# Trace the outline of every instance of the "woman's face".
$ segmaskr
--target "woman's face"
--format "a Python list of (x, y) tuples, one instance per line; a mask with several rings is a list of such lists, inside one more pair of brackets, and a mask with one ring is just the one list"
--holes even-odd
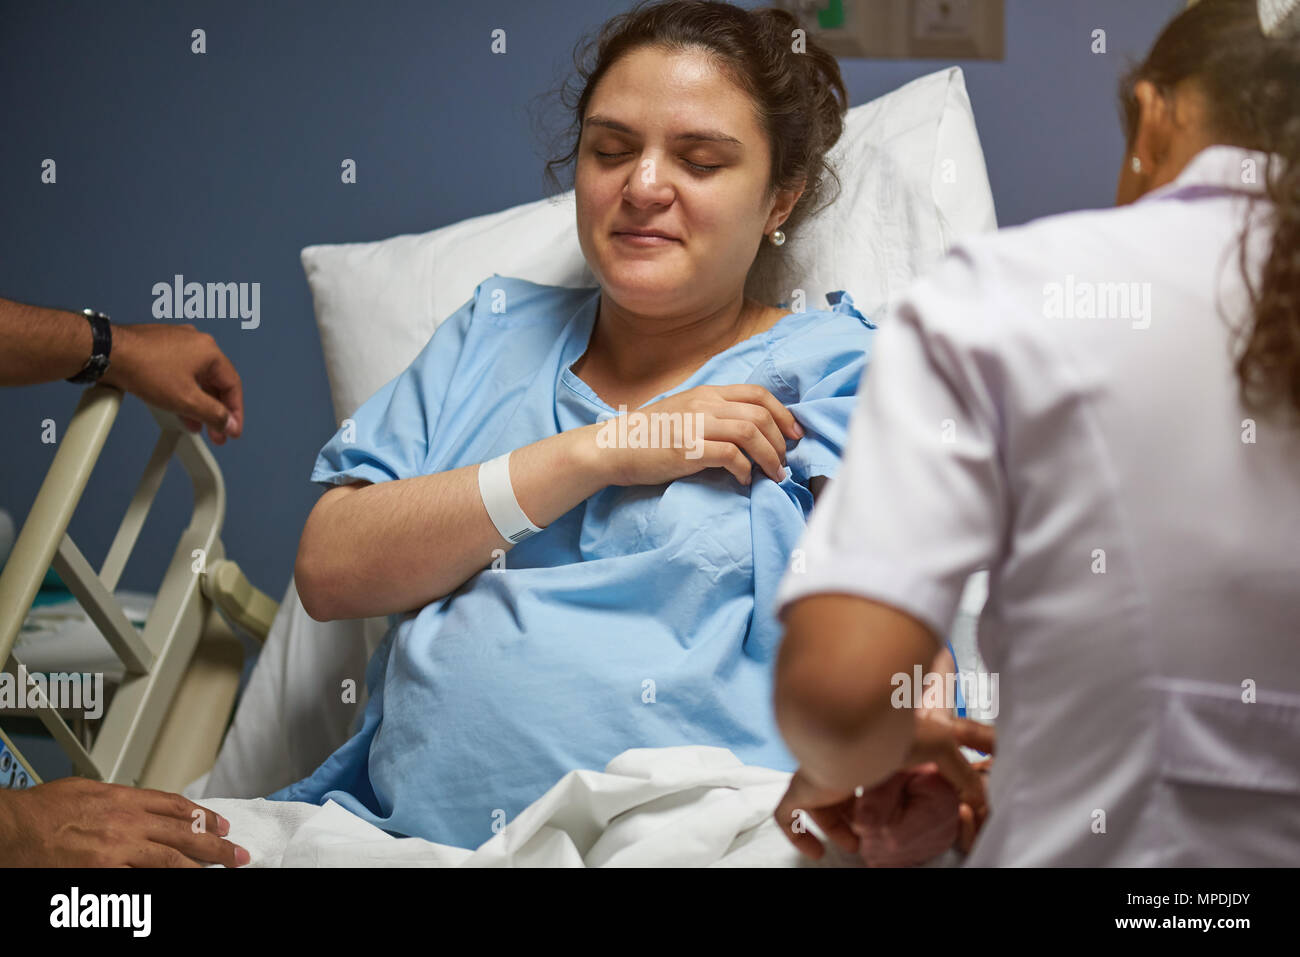
[(798, 195), (788, 190), (769, 194), (770, 146), (750, 98), (701, 51), (671, 51), (658, 47), (642, 47), (621, 58), (605, 73), (590, 97), (580, 137), (575, 177), (577, 227), (582, 251), (604, 292), (622, 308), (645, 315), (679, 315), (719, 308), (743, 293), (744, 281), (764, 235), (784, 220)]

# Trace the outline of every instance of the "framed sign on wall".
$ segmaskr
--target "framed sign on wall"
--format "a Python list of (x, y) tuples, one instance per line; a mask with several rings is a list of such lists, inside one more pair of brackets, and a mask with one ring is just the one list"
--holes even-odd
[(1005, 21), (1004, 0), (777, 0), (777, 6), (790, 11), (798, 18), (805, 29), (837, 57), (852, 57), (927, 59), (978, 59), (1003, 60), (1005, 47)]

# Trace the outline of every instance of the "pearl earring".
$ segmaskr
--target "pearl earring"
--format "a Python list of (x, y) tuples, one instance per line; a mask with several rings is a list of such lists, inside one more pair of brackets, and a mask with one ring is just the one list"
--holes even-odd
[(1140, 159), (1137, 155), (1133, 155), (1131, 162), (1131, 168), (1135, 174), (1141, 174), (1143, 167)]
[(772, 245), (778, 247), (782, 246), (786, 240), (786, 236), (783, 231), (777, 229), (772, 232), (769, 238)]

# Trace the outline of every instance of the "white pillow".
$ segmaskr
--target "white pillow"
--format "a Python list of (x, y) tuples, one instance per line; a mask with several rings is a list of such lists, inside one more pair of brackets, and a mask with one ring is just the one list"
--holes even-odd
[[(771, 303), (792, 302), (794, 289), (803, 289), (806, 309), (824, 308), (826, 292), (846, 288), (864, 313), (877, 314), (960, 236), (996, 228), (991, 190), (962, 71), (955, 66), (921, 78), (848, 112), (845, 132), (832, 157), (843, 189), (837, 201), (801, 226), (781, 251), (779, 271), (754, 277), (751, 289)], [(572, 192), (414, 235), (403, 235), (375, 242), (308, 246), (300, 254), (313, 296), (337, 423), (404, 369), (427, 342), (437, 325), (469, 299), (477, 285), (495, 273), (565, 287), (595, 285), (578, 248)]]
[(844, 133), (829, 157), (842, 185), (838, 199), (811, 220), (797, 228), (778, 259), (783, 268), (774, 275), (761, 277), (755, 289), (766, 302), (786, 302), (796, 287), (805, 291), (807, 309), (823, 308), (826, 291), (848, 289), (860, 311), (876, 317), (923, 272), (942, 257), (957, 238), (997, 228), (994, 206), (985, 163), (961, 69), (954, 67), (921, 78), (848, 112)]

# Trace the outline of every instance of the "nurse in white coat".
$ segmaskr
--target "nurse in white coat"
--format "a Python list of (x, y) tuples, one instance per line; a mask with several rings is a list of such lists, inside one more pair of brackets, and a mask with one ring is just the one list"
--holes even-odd
[(928, 665), (951, 623), (967, 575), (989, 568), (991, 590), (978, 632), (981, 654), (997, 681), (997, 753), (988, 783), (988, 815), (968, 861), (986, 865), (1300, 865), (1300, 45), (1297, 0), (1202, 0), (1172, 22), (1124, 86), (1129, 138), (1116, 209), (1058, 216), (968, 243), (913, 289), (882, 326), (838, 476), (828, 485), (778, 597), (786, 632), (777, 673), (776, 706), (782, 733), (802, 764), (776, 817), (798, 846), (817, 857), (822, 845), (793, 823), (802, 808), (843, 844), (857, 786), (871, 787), (928, 755), (912, 710), (898, 705), (900, 678)]

